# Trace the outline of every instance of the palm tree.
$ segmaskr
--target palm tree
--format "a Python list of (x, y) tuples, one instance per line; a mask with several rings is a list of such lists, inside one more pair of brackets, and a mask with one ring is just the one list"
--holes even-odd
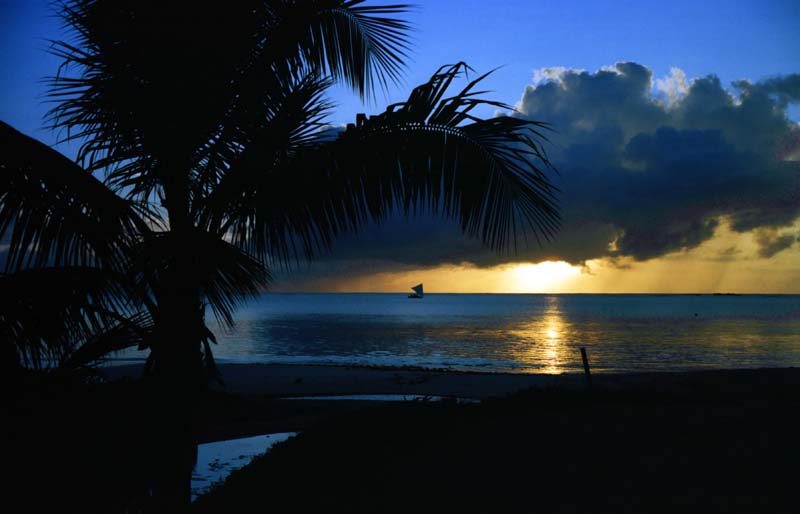
[[(51, 126), (81, 145), (76, 164), (5, 125), (1, 125), (0, 237), (10, 244), (2, 286), (33, 292), (1, 321), (2, 336), (26, 363), (40, 363), (42, 354), (73, 366), (130, 345), (149, 350), (148, 366), (165, 392), (164, 405), (177, 406), (214, 370), (211, 344), (215, 340), (204, 319), (207, 306), (221, 323), (232, 326), (235, 306), (268, 288), (272, 270), (326, 253), (336, 236), (396, 213), (430, 213), (456, 220), (466, 234), (499, 251), (513, 250), (521, 237), (551, 238), (559, 219), (542, 144), (544, 123), (503, 116), (483, 120), (471, 114), (477, 106), (510, 107), (481, 97), (478, 76), (453, 96), (445, 96), (453, 81), (469, 71), (465, 63), (443, 66), (404, 101), (373, 117), (362, 116), (333, 138), (324, 130), (330, 106), (323, 93), (334, 83), (344, 83), (365, 99), (400, 78), (408, 48), (408, 24), (400, 19), (407, 5), (367, 6), (360, 0), (244, 0), (220, 7), (189, 1), (71, 0), (60, 3), (60, 13), (73, 38), (53, 43), (52, 52), (64, 60), (58, 75), (50, 80)], [(37, 331), (29, 313), (36, 309), (54, 317), (47, 332)], [(64, 293), (47, 298), (39, 292), (46, 272)]]
[[(3, 181), (0, 185), (0, 237), (10, 236), (6, 275), (44, 266), (67, 277), (79, 272), (98, 275), (102, 300), (79, 298), (77, 305), (96, 305), (103, 325), (125, 326), (125, 319), (138, 318), (128, 340), (151, 350), (151, 364), (156, 373), (185, 384), (204, 364), (213, 364), (204, 313), (207, 305), (222, 323), (231, 325), (234, 306), (268, 287), (271, 269), (323, 254), (338, 235), (398, 211), (405, 213), (429, 212), (457, 220), (465, 233), (500, 251), (514, 248), (522, 234), (551, 237), (559, 221), (552, 187), (545, 172), (549, 164), (540, 147), (544, 124), (512, 117), (477, 118), (470, 113), (480, 105), (510, 108), (502, 103), (482, 99), (475, 87), (486, 75), (476, 78), (454, 96), (444, 97), (453, 80), (469, 69), (462, 63), (443, 67), (404, 101), (369, 119), (362, 115), (336, 138), (325, 137), (326, 88), (343, 81), (364, 97), (399, 77), (407, 47), (407, 23), (391, 16), (405, 12), (407, 6), (364, 6), (362, 0), (244, 1), (221, 10), (191, 2), (72, 0), (61, 4), (61, 14), (74, 40), (53, 42), (52, 52), (64, 59), (60, 74), (51, 79), (52, 127), (63, 130), (64, 139), (80, 141), (79, 166), (3, 125)], [(77, 336), (79, 341), (95, 335), (97, 323)], [(75, 340), (75, 325), (64, 332)], [(91, 174), (105, 173), (103, 183)]]

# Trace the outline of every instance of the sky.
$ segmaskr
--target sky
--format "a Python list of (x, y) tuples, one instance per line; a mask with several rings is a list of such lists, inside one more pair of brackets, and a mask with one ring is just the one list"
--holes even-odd
[[(421, 281), (429, 292), (483, 292), (800, 293), (800, 46), (800, 3), (791, 1), (468, 1), (420, 1), (407, 17), (414, 25), (413, 46), (404, 80), (365, 105), (344, 87), (329, 92), (337, 107), (329, 121), (335, 125), (352, 122), (357, 112), (379, 113), (386, 104), (403, 100), (413, 86), (424, 82), (440, 65), (464, 61), (480, 73), (499, 67), (485, 82), (492, 98), (516, 107), (516, 112), (481, 111), (484, 117), (504, 114), (551, 122), (556, 129), (546, 150), (557, 167), (564, 226), (554, 242), (539, 246), (534, 243), (515, 254), (496, 255), (462, 234), (452, 223), (436, 219), (394, 219), (338, 241), (329, 257), (278, 275), (276, 290), (345, 291), (402, 291)], [(54, 73), (59, 61), (46, 54), (47, 39), (63, 35), (45, 0), (0, 0), (0, 119), (74, 157), (76, 148), (56, 144), (57, 135), (41, 127), (46, 106), (41, 78)]]

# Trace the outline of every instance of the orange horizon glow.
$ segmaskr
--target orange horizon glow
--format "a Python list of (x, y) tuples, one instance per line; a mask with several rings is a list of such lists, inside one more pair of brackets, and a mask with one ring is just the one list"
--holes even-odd
[[(469, 263), (447, 264), (425, 268), (406, 268), (395, 271), (381, 271), (360, 273), (304, 280), (302, 272), (276, 285), (275, 291), (356, 292), (382, 292), (391, 293), (408, 292), (413, 285), (423, 282), (427, 293), (587, 293), (699, 294), (722, 293), (763, 294), (800, 294), (800, 244), (794, 246), (768, 258), (758, 255), (757, 233), (735, 233), (723, 222), (713, 238), (690, 250), (679, 251), (646, 261), (637, 261), (627, 258), (612, 259), (606, 258), (589, 260), (579, 265), (557, 260), (512, 263), (489, 267), (479, 267)], [(800, 221), (788, 230), (800, 233)]]

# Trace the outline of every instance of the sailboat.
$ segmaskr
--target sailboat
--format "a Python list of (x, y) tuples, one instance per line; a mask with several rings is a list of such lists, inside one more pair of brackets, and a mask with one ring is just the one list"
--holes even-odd
[(414, 292), (413, 294), (409, 294), (408, 298), (421, 299), (423, 298), (423, 284), (421, 283), (416, 286), (412, 287), (412, 289)]

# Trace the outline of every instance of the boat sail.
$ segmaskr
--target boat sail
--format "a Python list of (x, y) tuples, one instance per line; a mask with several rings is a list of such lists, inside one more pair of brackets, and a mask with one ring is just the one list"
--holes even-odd
[(408, 298), (412, 298), (419, 299), (423, 298), (423, 284), (421, 283), (416, 286), (412, 287), (412, 289), (414, 293), (409, 295)]

